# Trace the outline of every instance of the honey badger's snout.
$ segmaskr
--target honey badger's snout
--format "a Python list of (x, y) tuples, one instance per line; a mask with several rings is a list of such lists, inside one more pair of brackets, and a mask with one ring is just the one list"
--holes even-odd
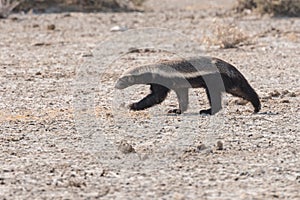
[(134, 79), (132, 76), (124, 76), (120, 78), (119, 78), (116, 83), (115, 86), (116, 89), (124, 89), (130, 86), (135, 84)]

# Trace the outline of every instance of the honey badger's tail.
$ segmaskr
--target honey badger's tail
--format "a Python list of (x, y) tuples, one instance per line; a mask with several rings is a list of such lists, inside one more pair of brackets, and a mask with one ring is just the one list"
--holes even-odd
[(223, 80), (226, 92), (238, 97), (240, 97), (246, 100), (250, 101), (254, 108), (254, 112), (256, 113), (260, 111), (261, 107), (261, 105), (258, 94), (255, 91), (250, 85), (246, 79), (235, 67), (228, 63), (224, 61), (217, 59), (216, 60), (216, 65), (220, 72)]

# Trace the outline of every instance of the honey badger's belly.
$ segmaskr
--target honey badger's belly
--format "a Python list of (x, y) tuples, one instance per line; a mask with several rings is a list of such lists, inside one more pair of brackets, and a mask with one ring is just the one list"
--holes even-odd
[(205, 88), (211, 107), (210, 109), (200, 111), (200, 113), (214, 114), (221, 109), (221, 93), (225, 91), (235, 96), (243, 98), (251, 102), (255, 109), (254, 112), (258, 112), (261, 107), (259, 98), (257, 94), (245, 78), (235, 67), (224, 61), (219, 59), (207, 57), (200, 57), (199, 60), (195, 59), (189, 60), (192, 62), (196, 62), (200, 68), (196, 68), (186, 60), (182, 60), (170, 61), (156, 64), (137, 67), (124, 74), (117, 82), (115, 87), (118, 89), (123, 89), (135, 84), (146, 84), (150, 85), (151, 93), (138, 102), (130, 105), (130, 110), (142, 110), (161, 103), (167, 96), (170, 90), (175, 90), (179, 104), (179, 109), (175, 109), (170, 111), (179, 114), (187, 110), (188, 104), (188, 88)]

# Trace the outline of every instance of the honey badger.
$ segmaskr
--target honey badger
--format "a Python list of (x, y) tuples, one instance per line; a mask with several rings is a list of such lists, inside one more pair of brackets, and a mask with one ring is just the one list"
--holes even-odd
[(158, 63), (136, 67), (124, 73), (117, 81), (114, 88), (123, 89), (136, 84), (145, 84), (150, 85), (151, 94), (149, 94), (138, 102), (130, 104), (129, 107), (132, 110), (143, 110), (163, 102), (167, 96), (170, 90), (175, 90), (179, 104), (179, 108), (177, 109), (170, 110), (169, 113), (173, 113), (180, 114), (187, 110), (188, 106), (188, 88), (205, 88), (209, 101), (211, 107), (206, 110), (201, 110), (199, 114), (215, 114), (222, 108), (221, 101), (221, 93), (226, 91), (228, 93), (246, 100), (250, 101), (254, 108), (254, 113), (258, 113), (261, 108), (260, 100), (257, 94), (242, 74), (232, 65), (220, 59), (212, 57), (199, 57), (183, 60), (162, 61)]

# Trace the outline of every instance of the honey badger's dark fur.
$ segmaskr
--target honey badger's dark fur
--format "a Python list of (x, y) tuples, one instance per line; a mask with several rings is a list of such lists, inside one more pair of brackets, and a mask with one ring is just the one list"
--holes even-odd
[[(197, 88), (204, 87), (206, 90), (211, 108), (207, 110), (201, 110), (199, 113), (214, 114), (222, 108), (221, 103), (221, 94), (224, 90), (232, 95), (243, 98), (251, 102), (254, 107), (254, 113), (258, 112), (261, 108), (260, 100), (257, 94), (242, 74), (232, 65), (220, 59), (208, 57), (200, 57), (196, 59), (182, 60), (168, 61), (162, 62), (152, 65), (148, 65), (137, 67), (129, 71), (119, 78), (115, 86), (118, 89), (123, 89), (135, 84), (146, 84), (150, 85), (151, 93), (138, 102), (134, 103), (129, 106), (131, 110), (142, 110), (151, 107), (164, 101), (171, 88), (175, 91), (179, 102), (179, 109), (175, 109), (168, 111), (171, 113), (175, 113), (179, 114), (187, 110), (188, 106), (188, 88)], [(194, 65), (195, 61), (202, 68), (200, 69)], [(218, 77), (222, 82), (218, 83)], [(219, 85), (224, 85), (224, 89)], [(212, 90), (208, 87), (213, 86)]]

